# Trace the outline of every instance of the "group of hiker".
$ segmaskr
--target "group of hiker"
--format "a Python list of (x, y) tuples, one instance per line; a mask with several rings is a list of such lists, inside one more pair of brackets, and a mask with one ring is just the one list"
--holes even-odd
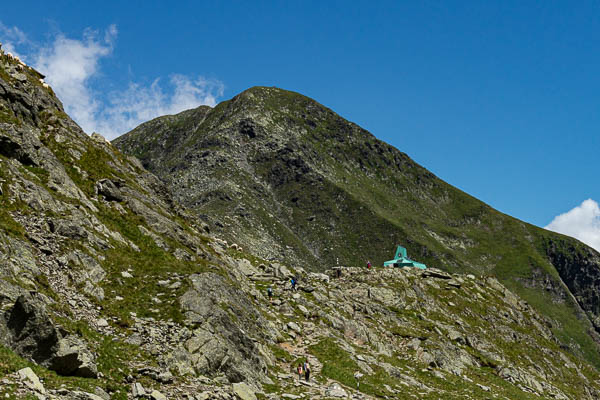
[[(296, 276), (292, 276), (290, 280), (291, 288), (292, 291), (297, 291), (297, 286), (298, 279)], [(273, 290), (271, 286), (270, 285), (267, 289), (267, 295), (270, 302), (272, 303), (273, 299)]]
[(298, 378), (300, 380), (302, 379), (302, 375), (304, 374), (305, 380), (308, 382), (310, 378), (310, 371), (311, 373), (310, 366), (308, 361), (307, 359), (304, 363), (300, 363), (297, 368)]
[[(290, 286), (292, 291), (297, 291), (298, 276), (295, 275), (290, 278)], [(269, 286), (267, 289), (267, 293), (269, 301), (272, 302), (273, 298), (273, 289)], [(336, 267), (338, 268), (334, 268), (335, 274), (337, 278), (341, 278), (341, 267)], [(366, 267), (369, 271), (370, 270), (372, 269), (372, 265), (370, 261), (368, 260), (367, 259)]]
[[(300, 363), (297, 368), (297, 372), (300, 380), (302, 379), (303, 374), (305, 379), (307, 382), (310, 380), (310, 373), (311, 371), (309, 363), (307, 359), (304, 363)], [(293, 291), (297, 291), (296, 287), (298, 280), (297, 276), (293, 276), (290, 280), (291, 288)], [(267, 289), (267, 295), (270, 302), (272, 303), (273, 299), (273, 289), (269, 286)]]
[[(298, 379), (301, 380), (303, 375), (307, 383), (310, 379), (310, 375), (311, 371), (310, 366), (308, 360), (306, 360), (302, 363), (299, 363), (297, 367)], [(290, 279), (291, 291), (297, 291), (298, 276), (292, 276)], [(273, 303), (273, 290), (271, 286), (267, 287), (267, 294), (269, 302)], [(368, 270), (372, 269), (372, 265), (370, 261), (367, 260), (367, 268)], [(337, 267), (336, 271), (339, 278), (341, 275), (341, 269)]]

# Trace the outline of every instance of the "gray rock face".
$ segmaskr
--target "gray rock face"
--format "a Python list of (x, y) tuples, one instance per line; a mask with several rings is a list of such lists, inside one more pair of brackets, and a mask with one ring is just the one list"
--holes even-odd
[(49, 364), (49, 368), (63, 375), (74, 375), (89, 378), (95, 378), (98, 374), (97, 367), (95, 363), (94, 357), (82, 340), (75, 336), (69, 335), (59, 340), (54, 353)]
[(63, 219), (61, 220), (55, 220), (51, 221), (50, 227), (53, 233), (72, 239), (79, 240), (88, 238), (88, 232), (79, 222), (70, 220)]
[(36, 362), (62, 375), (72, 375), (84, 377), (97, 377), (97, 369), (93, 356), (82, 341), (78, 338), (69, 334), (51, 321), (47, 314), (43, 303), (29, 295), (23, 295), (18, 298), (14, 306), (7, 314), (5, 325), (10, 335), (9, 340), (10, 347), (21, 356), (32, 359)]
[(274, 340), (263, 328), (269, 325), (254, 308), (245, 294), (227, 283), (222, 276), (212, 273), (206, 273), (191, 276), (193, 288), (181, 297), (181, 304), (189, 323), (197, 327), (185, 345), (185, 350), (190, 356), (186, 357), (197, 373), (210, 376), (220, 372), (224, 372), (230, 382), (240, 382), (248, 379), (261, 381), (265, 379), (267, 368), (258, 349), (249, 334), (257, 335), (265, 340)]
[[(576, 246), (572, 243), (564, 239), (552, 239), (548, 238), (545, 243), (546, 253), (559, 273), (563, 281), (567, 286), (581, 307), (589, 316), (597, 331), (600, 332), (600, 297), (597, 295), (600, 290), (600, 254), (596, 251), (586, 246)], [(547, 289), (556, 290), (557, 288), (549, 286), (550, 282), (545, 285)]]

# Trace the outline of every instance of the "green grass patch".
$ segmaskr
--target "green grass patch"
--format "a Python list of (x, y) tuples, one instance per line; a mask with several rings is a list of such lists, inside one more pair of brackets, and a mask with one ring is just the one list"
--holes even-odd
[[(124, 326), (128, 326), (130, 319), (129, 313), (134, 312), (141, 317), (151, 317), (180, 322), (184, 319), (177, 299), (188, 287), (184, 280), (180, 288), (172, 290), (158, 285), (158, 281), (169, 279), (171, 272), (176, 272), (181, 276), (208, 271), (208, 263), (201, 258), (195, 261), (179, 260), (170, 253), (157, 246), (153, 239), (142, 234), (137, 225), (145, 225), (143, 219), (130, 213), (123, 215), (102, 205), (98, 205), (102, 208), (101, 220), (111, 229), (120, 233), (139, 247), (139, 253), (128, 246), (116, 244), (114, 249), (110, 249), (105, 252), (106, 261), (102, 264), (109, 275), (102, 283), (107, 297), (103, 304), (109, 314), (119, 316)], [(134, 278), (122, 278), (121, 272), (130, 269)], [(179, 245), (167, 238), (162, 238), (172, 249)], [(124, 299), (119, 302), (113, 299), (118, 295)], [(160, 299), (161, 303), (155, 303), (154, 298)], [(159, 297), (160, 292), (164, 295)]]
[[(349, 353), (341, 349), (334, 339), (328, 338), (309, 348), (310, 353), (317, 357), (323, 365), (321, 372), (323, 376), (337, 381), (350, 387), (356, 388), (358, 383), (354, 375), (355, 372), (360, 370), (356, 362), (351, 359)], [(376, 368), (376, 372), (371, 375), (366, 375), (361, 378), (358, 390), (366, 394), (381, 397), (387, 396), (391, 394), (384, 389), (383, 384), (392, 381), (388, 374), (379, 368)]]

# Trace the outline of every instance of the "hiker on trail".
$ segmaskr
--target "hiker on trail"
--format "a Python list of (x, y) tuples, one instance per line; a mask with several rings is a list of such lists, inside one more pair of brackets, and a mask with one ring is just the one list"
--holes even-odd
[(302, 363), (300, 363), (297, 368), (298, 378), (299, 376), (299, 381), (301, 380), (303, 372), (303, 368)]
[(308, 382), (310, 378), (310, 368), (308, 360), (307, 359), (304, 363), (304, 367), (303, 365), (305, 376), (305, 380)]
[(267, 291), (268, 297), (270, 302), (272, 303), (273, 292), (271, 287), (268, 287)]
[(367, 262), (367, 269), (370, 270), (372, 266), (369, 260)]
[(294, 292), (296, 289), (296, 282), (297, 282), (295, 277), (292, 277), (291, 280), (291, 287)]

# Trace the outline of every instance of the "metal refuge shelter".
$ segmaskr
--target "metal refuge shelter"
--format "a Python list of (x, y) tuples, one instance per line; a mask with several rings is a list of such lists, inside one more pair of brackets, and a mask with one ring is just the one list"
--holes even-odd
[(421, 269), (425, 269), (427, 268), (425, 264), (414, 261), (408, 258), (406, 248), (403, 247), (398, 244), (394, 259), (384, 262), (384, 268), (389, 266), (394, 267), (413, 267)]

